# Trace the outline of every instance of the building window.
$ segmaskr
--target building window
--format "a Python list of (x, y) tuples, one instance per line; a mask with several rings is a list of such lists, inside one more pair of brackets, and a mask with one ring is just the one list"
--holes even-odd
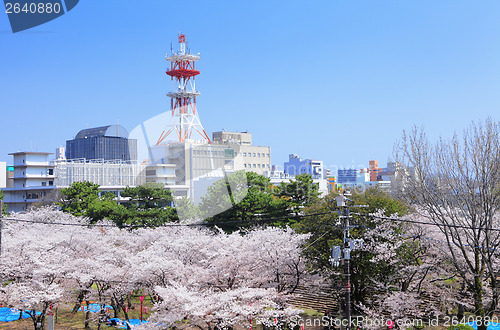
[(256, 155), (257, 154), (253, 153), (253, 157), (256, 157)]
[(260, 153), (257, 153), (257, 157), (260, 157)]
[(266, 156), (267, 157), (269, 158), (269, 153), (267, 153)]
[(49, 181), (49, 186), (53, 186), (53, 181)]
[(256, 167), (260, 168), (261, 167), (260, 164), (256, 164), (259, 165)]
[(46, 182), (42, 182), (41, 184), (42, 186), (46, 186)]
[(244, 164), (245, 169), (247, 166), (247, 164)]
[(244, 151), (243, 156), (246, 157), (247, 155), (246, 151), (245, 153)]
[(256, 168), (256, 164), (253, 164), (253, 168)]
[(53, 175), (54, 174), (54, 170), (52, 169), (48, 169), (48, 175)]

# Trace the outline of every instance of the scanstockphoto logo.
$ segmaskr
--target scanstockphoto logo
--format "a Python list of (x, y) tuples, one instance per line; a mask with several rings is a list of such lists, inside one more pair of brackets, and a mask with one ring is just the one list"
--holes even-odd
[(57, 18), (63, 15), (73, 9), (78, 4), (79, 0), (4, 0), (5, 8), (5, 12), (8, 16), (12, 31), (14, 33), (29, 29), (41, 25)]

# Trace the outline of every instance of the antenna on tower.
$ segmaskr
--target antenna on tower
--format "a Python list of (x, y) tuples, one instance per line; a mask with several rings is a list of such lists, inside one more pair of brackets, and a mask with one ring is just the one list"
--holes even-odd
[(194, 55), (190, 54), (190, 49), (186, 54), (186, 44), (185, 35), (179, 33), (178, 39), (180, 50), (176, 52), (172, 51), (172, 56), (167, 56), (165, 59), (171, 63), (170, 69), (166, 71), (167, 75), (171, 76), (171, 80), (177, 85), (177, 89), (167, 94), (171, 101), (171, 108), (173, 124), (162, 132), (156, 143), (157, 146), (163, 143), (171, 133), (175, 134), (181, 143), (191, 139), (192, 133), (197, 133), (201, 138), (211, 144), (211, 142), (198, 117), (196, 111), (196, 98), (201, 94), (195, 90), (195, 76), (201, 73), (195, 67), (195, 62), (200, 59), (199, 55)]

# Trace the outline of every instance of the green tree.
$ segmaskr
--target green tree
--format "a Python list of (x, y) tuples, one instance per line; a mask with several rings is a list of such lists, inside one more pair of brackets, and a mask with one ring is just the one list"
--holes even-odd
[(296, 176), (288, 182), (282, 182), (278, 187), (276, 195), (283, 198), (288, 199), (292, 207), (296, 214), (298, 214), (299, 210), (304, 207), (311, 205), (319, 200), (319, 184), (313, 182), (312, 175), (304, 173)]
[(121, 193), (121, 197), (129, 198), (123, 205), (118, 203), (114, 194), (110, 193), (106, 193), (99, 195), (99, 185), (89, 182), (75, 182), (69, 187), (61, 190), (61, 195), (59, 205), (64, 212), (70, 213), (76, 216), (84, 216), (89, 218), (91, 223), (95, 223), (106, 218), (116, 223), (119, 227), (132, 226), (144, 226), (155, 227), (171, 221), (177, 221), (177, 215), (175, 209), (171, 206), (172, 200), (172, 196), (169, 190), (163, 188), (161, 184), (149, 183), (141, 186), (133, 187), (126, 187)]
[(215, 223), (224, 230), (231, 232), (243, 227), (248, 227), (262, 223), (256, 222), (245, 222), (254, 220), (259, 217), (269, 218), (286, 216), (289, 212), (290, 204), (287, 199), (275, 195), (269, 178), (257, 174), (253, 172), (237, 171), (216, 182), (208, 188), (207, 193), (202, 199), (200, 206), (202, 216), (210, 223)]
[[(7, 215), (8, 214), (7, 207), (4, 202), (2, 209), (1, 211), (0, 209), (0, 211), (3, 215)], [(4, 195), (3, 190), (0, 190), (0, 200), (3, 200), (4, 199)]]
[(181, 197), (183, 198), (176, 199), (175, 202), (175, 208), (179, 218), (179, 220), (188, 221), (195, 221), (200, 219), (201, 217), (201, 213), (197, 205), (194, 204), (191, 200), (186, 197)]
[(86, 211), (86, 216), (91, 219), (90, 223), (95, 223), (100, 220), (107, 219), (112, 220), (118, 215), (122, 215), (126, 213), (126, 210), (124, 206), (119, 204), (118, 203), (114, 194), (108, 192), (103, 194), (98, 198), (95, 199), (90, 202)]
[[(338, 217), (337, 206), (335, 200), (338, 193), (334, 192), (321, 199), (316, 203), (305, 209), (305, 214), (320, 214), (314, 216), (306, 217), (293, 226), (299, 232), (312, 234), (304, 252), (308, 259), (312, 270), (331, 277), (334, 284), (343, 286), (343, 278), (337, 276), (334, 272), (330, 260), (332, 245), (342, 245), (342, 232)], [(394, 279), (389, 275), (395, 273), (394, 267), (402, 267), (416, 263), (415, 254), (418, 250), (418, 246), (409, 241), (402, 245), (398, 254), (398, 260), (389, 264), (383, 261), (376, 263), (371, 262), (375, 255), (366, 251), (355, 250), (351, 252), (351, 280), (353, 301), (363, 303), (372, 286), (375, 282), (394, 281), (394, 285), (404, 289), (404, 279)], [(351, 224), (356, 226), (349, 231), (353, 239), (363, 238), (368, 228), (373, 228), (381, 222), (376, 223), (373, 218), (366, 215), (383, 209), (386, 216), (407, 214), (408, 209), (405, 203), (392, 198), (385, 193), (375, 189), (370, 189), (363, 193), (356, 193), (351, 198), (356, 204), (369, 205), (369, 207), (356, 209), (356, 213), (351, 220)], [(386, 221), (385, 224), (394, 232), (404, 232), (403, 224)], [(379, 242), (387, 245), (396, 244), (395, 241), (384, 240)]]
[(152, 183), (147, 184), (135, 187), (126, 187), (121, 193), (121, 197), (130, 198), (127, 202), (113, 209), (110, 215), (110, 219), (114, 221), (119, 226), (144, 226), (153, 227), (160, 226), (166, 223), (178, 220), (177, 214), (175, 210), (172, 206), (173, 199), (170, 190), (163, 188), (162, 184)]
[(82, 182), (75, 182), (67, 188), (64, 188), (60, 190), (59, 202), (57, 203), (61, 208), (62, 211), (78, 216), (85, 216), (89, 217), (94, 221), (100, 220), (103, 218), (96, 218), (88, 214), (89, 206), (99, 200), (99, 185), (86, 181)]

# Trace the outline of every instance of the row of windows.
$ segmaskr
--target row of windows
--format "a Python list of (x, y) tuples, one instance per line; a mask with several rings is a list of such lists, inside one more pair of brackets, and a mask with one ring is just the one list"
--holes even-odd
[(269, 153), (265, 154), (266, 153), (252, 153), (248, 152), (250, 153), (243, 152), (243, 156), (246, 157), (248, 153), (248, 157), (268, 157), (269, 159)]
[[(48, 181), (48, 185), (51, 186), (55, 185), (54, 184), (54, 181)], [(41, 182), (41, 186), (47, 186), (47, 182)], [(22, 187), (25, 187), (25, 183), (24, 184), (23, 182)]]
[(66, 158), (71, 159), (81, 158), (92, 159), (98, 159), (113, 160), (117, 159), (128, 160), (137, 160), (137, 141), (133, 139), (129, 140), (125, 138), (109, 137), (90, 137), (90, 138), (70, 140), (66, 142)]
[(25, 197), (28, 199), (37, 199), (41, 198), (47, 194), (44, 192), (40, 192), (38, 193), (27, 193), (27, 195)]
[(222, 150), (205, 150), (193, 149), (193, 154), (196, 155), (210, 155), (215, 156), (217, 155), (222, 156), (224, 155), (224, 151)]
[[(214, 150), (210, 151), (206, 150), (197, 150), (193, 149), (193, 154), (198, 155), (210, 155), (214, 156), (218, 155), (223, 156), (223, 155), (227, 157), (227, 150), (222, 151), (218, 150)], [(243, 157), (265, 157), (269, 158), (271, 154), (267, 153), (259, 153), (243, 152)]]
[(262, 167), (261, 164), (244, 164), (244, 167), (247, 168), (269, 168), (269, 164), (262, 164)]
[[(46, 174), (51, 176), (54, 175), (54, 169), (47, 169)], [(43, 171), (39, 172), (41, 173), (40, 176), (44, 176), (44, 172)], [(22, 173), (23, 177), (25, 175), (25, 171), (23, 171)]]
[(214, 150), (199, 150), (193, 149), (193, 151), (192, 151), (194, 155), (201, 155), (214, 157), (217, 156), (228, 158), (232, 158), (235, 156), (234, 153), (234, 149)]

